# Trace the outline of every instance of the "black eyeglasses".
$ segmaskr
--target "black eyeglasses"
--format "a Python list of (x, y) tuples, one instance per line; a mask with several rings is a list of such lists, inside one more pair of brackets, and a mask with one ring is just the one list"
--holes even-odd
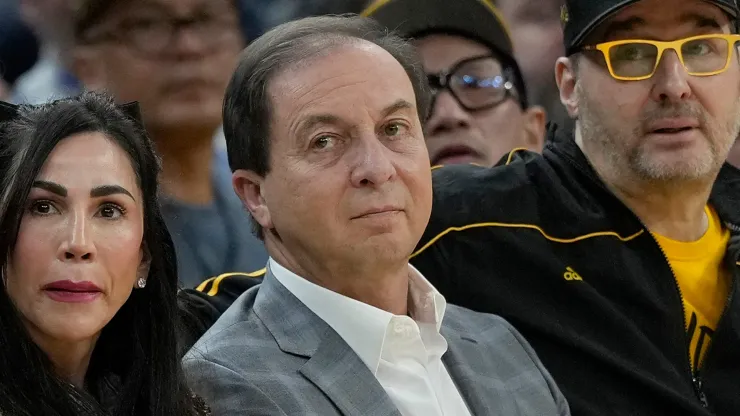
[(491, 108), (499, 104), (508, 98), (518, 99), (518, 94), (514, 82), (515, 76), (509, 68), (503, 67), (499, 61), (493, 56), (481, 56), (463, 60), (459, 62), (449, 70), (433, 74), (427, 74), (429, 83), (434, 93), (435, 100), (439, 91), (446, 89), (465, 110), (474, 111)]
[(93, 42), (113, 40), (130, 46), (138, 52), (148, 55), (156, 55), (162, 53), (171, 45), (176, 34), (186, 29), (202, 41), (204, 50), (216, 47), (225, 40), (231, 37), (238, 38), (239, 34), (238, 18), (214, 14), (184, 18), (163, 17), (153, 18), (132, 18), (123, 20), (111, 28), (97, 32), (85, 37), (85, 41)]

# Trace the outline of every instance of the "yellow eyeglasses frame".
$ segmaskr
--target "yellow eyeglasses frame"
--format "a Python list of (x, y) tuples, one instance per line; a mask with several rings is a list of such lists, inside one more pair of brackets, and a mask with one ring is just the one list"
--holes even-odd
[[(740, 35), (736, 34), (709, 34), (689, 37), (672, 41), (660, 41), (637, 39), (630, 39), (606, 42), (593, 45), (582, 46), (582, 50), (600, 51), (604, 57), (611, 76), (616, 80), (629, 81), (637, 81), (651, 78), (659, 65), (663, 55), (666, 50), (673, 50), (677, 55), (682, 65), (686, 68), (681, 48), (685, 43), (702, 39), (723, 39), (728, 42), (728, 54), (724, 67), (716, 71), (708, 72), (687, 72), (693, 76), (711, 76), (719, 74), (727, 70), (730, 64), (736, 42), (740, 42)], [(658, 51), (655, 64), (650, 74), (642, 76), (632, 77), (620, 76), (616, 75), (613, 69), (609, 52), (612, 47), (632, 43), (654, 45)]]

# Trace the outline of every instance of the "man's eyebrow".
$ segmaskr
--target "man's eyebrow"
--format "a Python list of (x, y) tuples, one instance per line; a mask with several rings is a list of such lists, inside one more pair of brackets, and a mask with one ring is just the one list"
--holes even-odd
[(326, 124), (339, 124), (341, 120), (337, 116), (330, 114), (314, 114), (310, 115), (301, 121), (298, 126), (296, 132), (299, 137), (311, 130), (315, 127), (319, 125)]
[[(296, 130), (298, 138), (318, 125), (326, 124), (333, 125), (342, 124), (342, 121), (338, 116), (331, 114), (314, 114), (308, 116), (300, 122)], [(402, 110), (412, 110), (416, 108), (415, 105), (403, 99), (399, 99), (392, 104), (388, 106), (381, 111), (381, 116), (385, 117)]]
[(67, 197), (68, 193), (67, 189), (63, 186), (59, 184), (53, 182), (42, 180), (38, 180), (33, 183), (32, 188), (39, 188), (47, 191), (57, 195), (61, 197)]
[(686, 13), (680, 17), (680, 23), (693, 23), (699, 28), (712, 28), (721, 29), (720, 23), (714, 18), (708, 16), (695, 13)]
[(395, 102), (387, 107), (382, 111), (382, 117), (386, 117), (394, 113), (398, 112), (402, 110), (413, 110), (416, 108), (415, 105), (403, 99), (400, 99)]
[(627, 19), (619, 21), (615, 21), (608, 24), (604, 31), (603, 39), (611, 40), (615, 38), (618, 33), (625, 32), (629, 32), (635, 30), (635, 28), (640, 27), (646, 26), (646, 23), (644, 19), (637, 17), (632, 17)]
[[(637, 17), (632, 17), (624, 20), (612, 22), (606, 28), (604, 32), (604, 39), (611, 40), (621, 33), (630, 32), (648, 25), (644, 19)], [(721, 29), (721, 25), (715, 18), (708, 16), (692, 12), (683, 14), (678, 20), (682, 24), (692, 23), (698, 28), (706, 28)]]
[(127, 190), (123, 187), (118, 185), (104, 185), (93, 188), (90, 192), (90, 196), (93, 198), (97, 198), (109, 196), (113, 195), (122, 194), (127, 196), (136, 201), (133, 195)]

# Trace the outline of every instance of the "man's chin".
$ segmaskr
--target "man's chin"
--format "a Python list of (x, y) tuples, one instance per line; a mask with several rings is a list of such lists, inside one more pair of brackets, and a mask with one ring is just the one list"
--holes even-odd
[(711, 156), (698, 157), (698, 155), (694, 154), (687, 157), (682, 157), (679, 155), (672, 155), (676, 157), (664, 157), (659, 159), (655, 158), (648, 160), (639, 161), (635, 164), (634, 168), (643, 179), (661, 182), (672, 182), (695, 181), (704, 179), (709, 180), (713, 180), (720, 166)]

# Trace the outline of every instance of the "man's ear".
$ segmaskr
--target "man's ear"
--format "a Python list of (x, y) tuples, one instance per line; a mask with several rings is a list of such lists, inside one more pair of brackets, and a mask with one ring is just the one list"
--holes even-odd
[(523, 114), (524, 120), (523, 125), (526, 145), (528, 149), (538, 152), (541, 152), (544, 144), (546, 124), (546, 113), (544, 108), (540, 106), (530, 106)]
[(99, 51), (92, 46), (78, 46), (73, 49), (71, 59), (71, 69), (73, 73), (80, 81), (84, 85), (86, 90), (101, 90), (105, 89), (106, 83), (106, 72), (103, 64), (104, 60), (99, 57)]
[(273, 228), (270, 212), (264, 197), (264, 190), (263, 186), (265, 178), (252, 171), (239, 169), (235, 171), (232, 176), (232, 184), (235, 192), (255, 220), (266, 230)]
[(557, 60), (555, 67), (555, 74), (556, 82), (558, 86), (560, 95), (560, 100), (566, 108), (570, 116), (574, 118), (578, 116), (578, 95), (576, 91), (577, 82), (578, 82), (576, 63), (572, 60), (579, 58), (576, 56), (572, 58), (562, 57)]

